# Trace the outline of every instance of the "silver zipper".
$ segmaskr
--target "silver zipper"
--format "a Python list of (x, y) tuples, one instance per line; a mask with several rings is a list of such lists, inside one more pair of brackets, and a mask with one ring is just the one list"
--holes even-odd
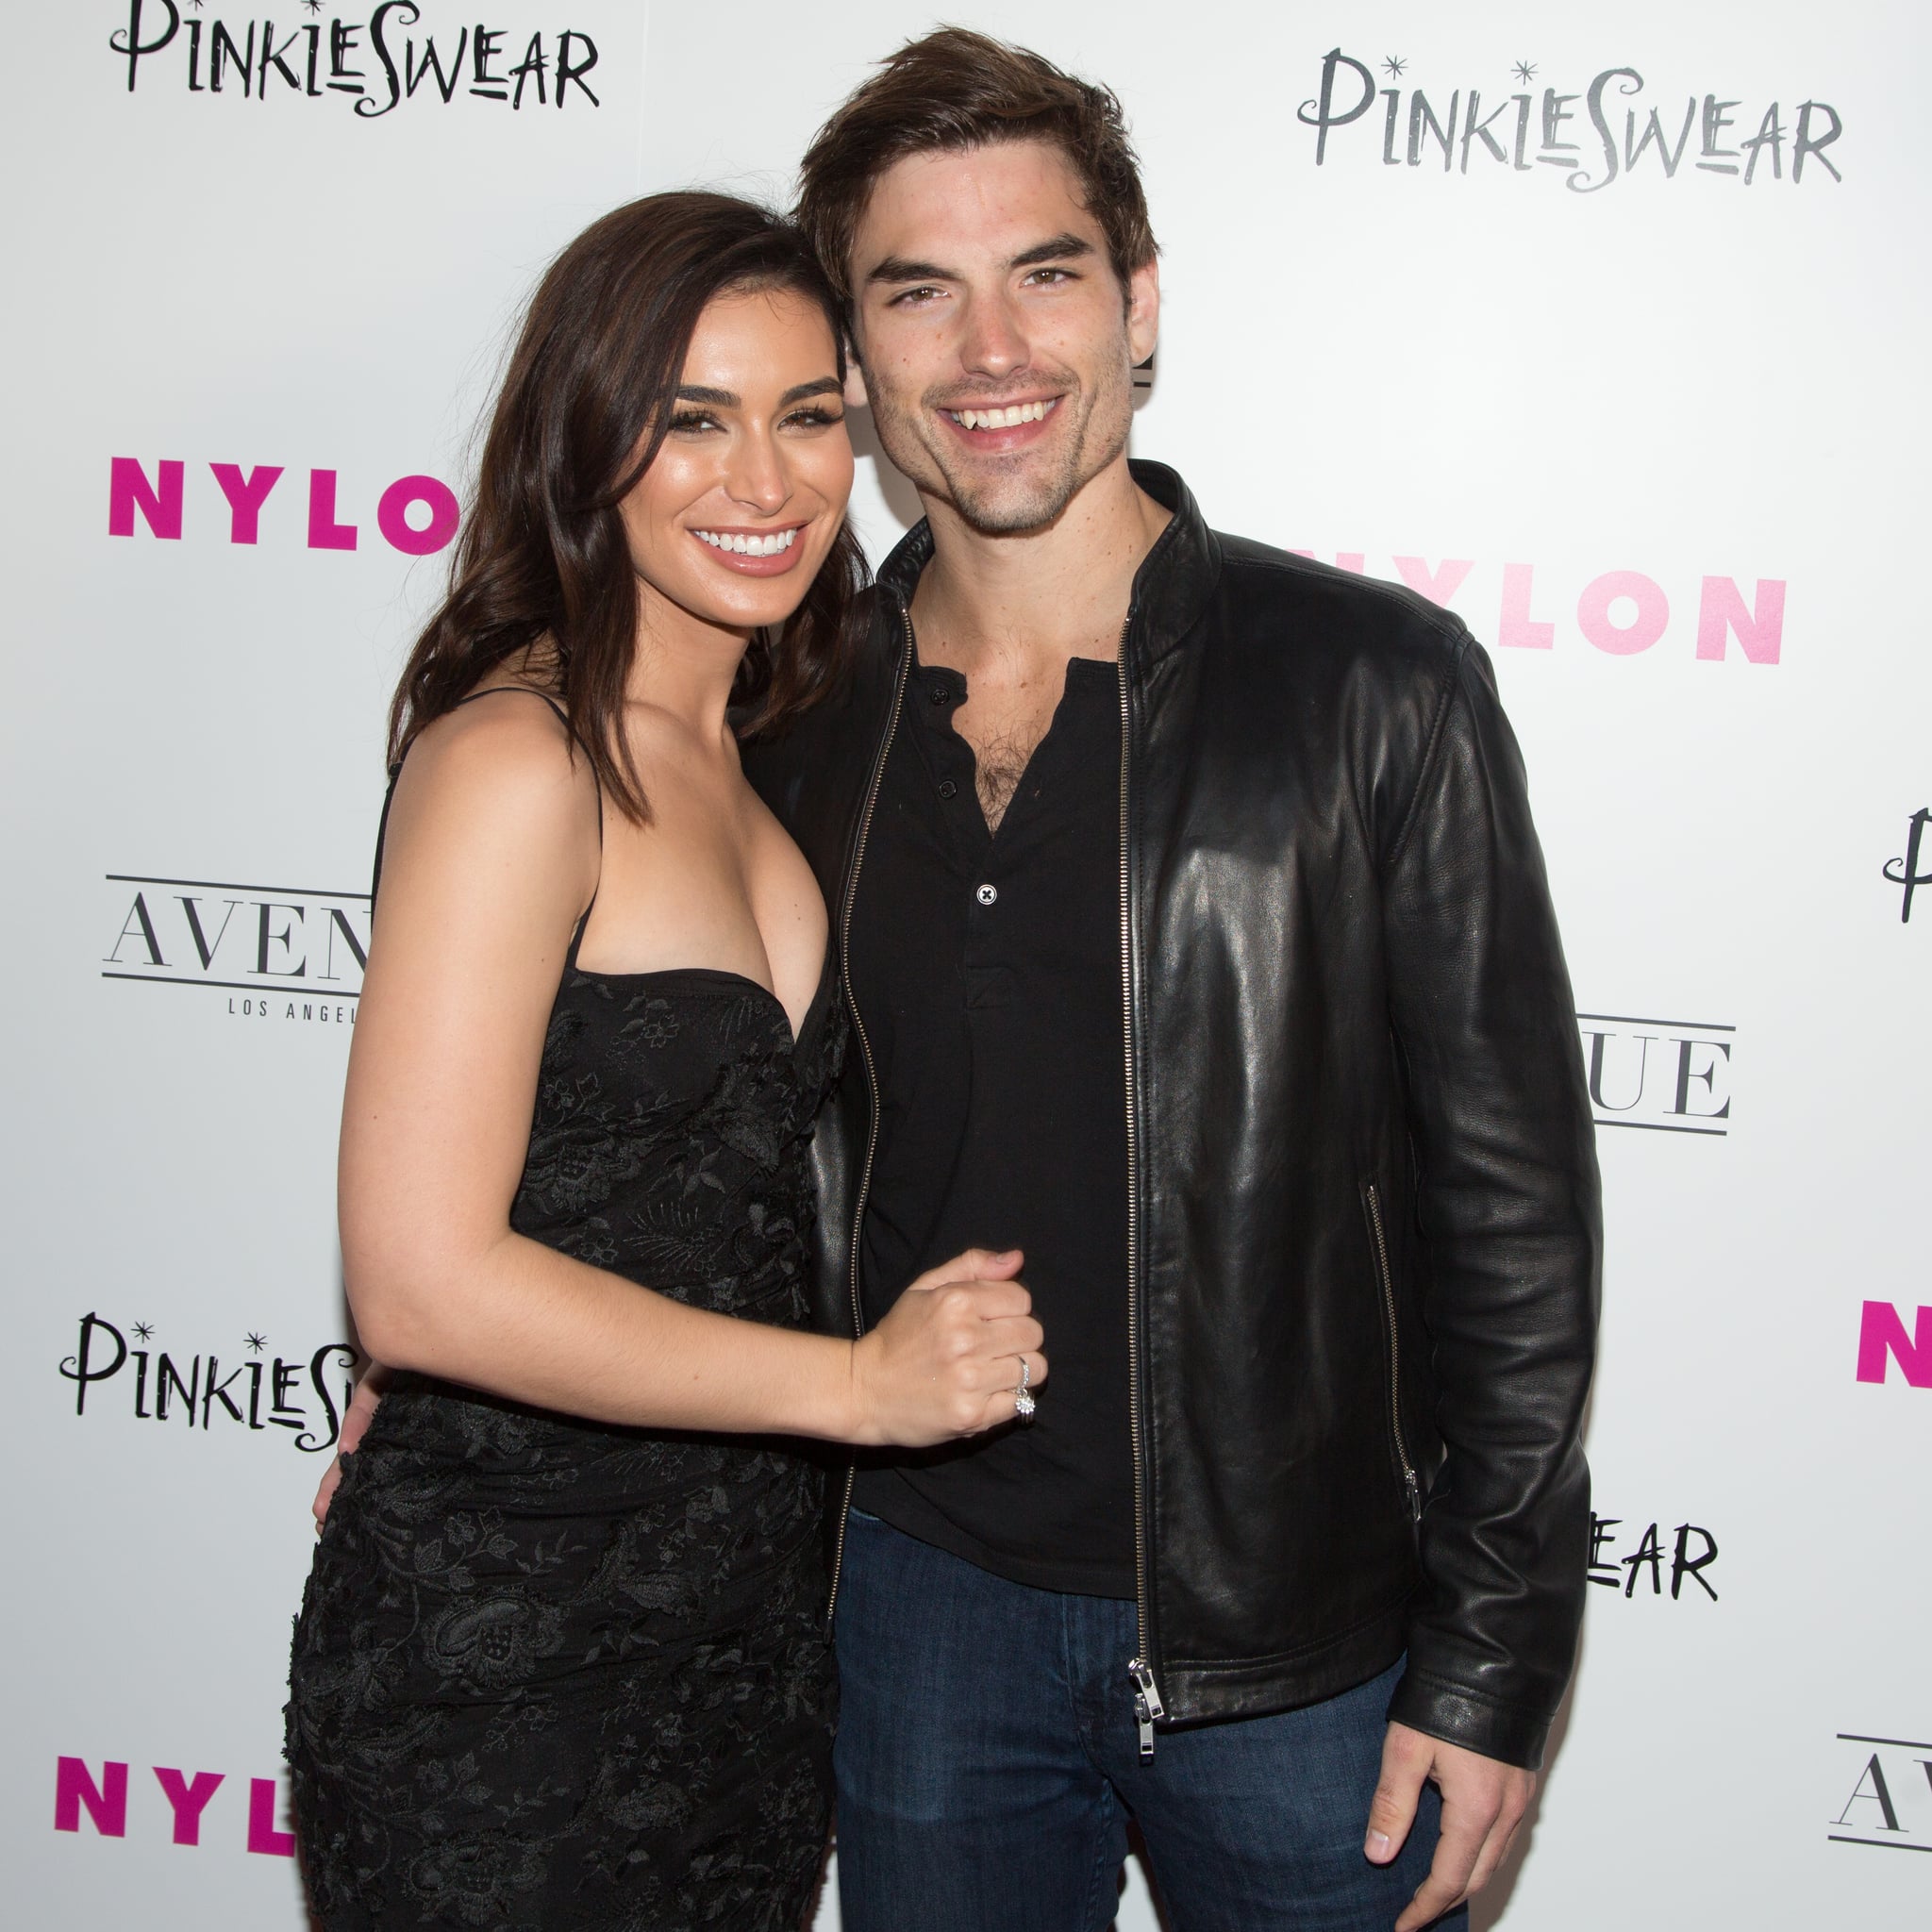
[(1423, 1511), (1419, 1479), (1408, 1457), (1399, 1412), (1400, 1358), (1395, 1300), (1377, 1187), (1372, 1180), (1366, 1185), (1365, 1195), (1386, 1317), (1390, 1354), (1390, 1408), (1392, 1438), (1405, 1487), (1411, 1521), (1419, 1522)]
[(1166, 1714), (1152, 1665), (1145, 1519), (1144, 1465), (1141, 1407), (1138, 1274), (1139, 1225), (1138, 1204), (1139, 1154), (1134, 1041), (1134, 994), (1129, 855), (1129, 803), (1130, 707), (1127, 633), (1133, 614), (1131, 608), (1122, 629), (1119, 661), (1121, 724), (1121, 753), (1119, 799), (1121, 939), (1128, 1186), (1127, 1202), (1127, 1266), (1130, 1443), (1131, 1447), (1138, 1654), (1128, 1664), (1141, 1761), (1152, 1761), (1155, 1750), (1154, 1724)]
[[(855, 1341), (865, 1333), (859, 1282), (860, 1234), (878, 1139), (880, 1098), (875, 1065), (852, 988), (849, 970), (851, 924), (861, 863), (887, 758), (895, 732), (913, 654), (913, 635), (909, 611), (904, 611), (906, 646), (896, 678), (886, 729), (874, 764), (858, 831), (841, 914), (841, 965), (848, 1008), (866, 1069), (871, 1104), (868, 1142), (854, 1207), (850, 1236), (849, 1287)], [(846, 1469), (842, 1502), (838, 1518), (825, 1622), (829, 1630), (835, 1612), (857, 1470), (856, 1453)]]

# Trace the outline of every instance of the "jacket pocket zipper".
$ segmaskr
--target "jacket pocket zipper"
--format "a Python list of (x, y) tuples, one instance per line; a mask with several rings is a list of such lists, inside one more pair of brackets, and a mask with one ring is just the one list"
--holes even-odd
[(1411, 1521), (1419, 1524), (1422, 1513), (1422, 1500), (1419, 1480), (1407, 1453), (1400, 1414), (1400, 1348), (1395, 1298), (1378, 1189), (1373, 1180), (1365, 1186), (1364, 1193), (1385, 1318), (1389, 1355), (1389, 1391), (1391, 1435)]

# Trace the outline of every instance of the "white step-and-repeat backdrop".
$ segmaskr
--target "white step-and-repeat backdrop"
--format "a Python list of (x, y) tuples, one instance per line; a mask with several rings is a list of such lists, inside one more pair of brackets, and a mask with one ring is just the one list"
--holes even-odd
[[(962, 11), (1117, 86), (1133, 120), (1164, 253), (1166, 329), (1135, 444), (1178, 465), (1220, 525), (1412, 585), (1460, 612), (1491, 649), (1525, 748), (1572, 959), (1608, 1198), (1604, 1357), (1590, 1434), (1598, 1509), (1583, 1661), (1525, 1851), (1477, 1921), (1532, 1928), (1924, 1925), (1931, 1883), (1932, 1798), (1924, 1483), (1932, 1427), (1932, 1307), (1924, 1263), (1932, 943), (1932, 682), (1923, 606), (1932, 28), (1907, 4), (1532, 6), (1026, 0)], [(6, 729), (7, 1712), (0, 1748), (9, 1924), (300, 1927), (279, 1752), (287, 1639), (350, 1365), (332, 1223), (335, 1122), (364, 947), (386, 694), (447, 559), (478, 410), (517, 305), (550, 253), (600, 210), (642, 191), (700, 181), (783, 198), (805, 138), (871, 60), (931, 21), (905, 0), (691, 8), (577, 0), (239, 5), (229, 0), (71, 0), (7, 9)], [(874, 557), (903, 527), (908, 492), (866, 458), (857, 516)], [(1121, 1927), (1154, 1924), (1135, 1875)]]

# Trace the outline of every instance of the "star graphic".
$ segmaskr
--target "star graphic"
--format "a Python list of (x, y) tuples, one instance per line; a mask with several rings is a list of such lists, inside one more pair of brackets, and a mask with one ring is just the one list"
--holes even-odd
[(1392, 77), (1400, 77), (1406, 71), (1407, 61), (1400, 57), (1389, 56), (1381, 64), (1385, 72)]
[(187, 0), (187, 4), (195, 10), (201, 10), (203, 4), (203, 0)]
[(246, 1343), (251, 1352), (259, 1354), (265, 1343), (265, 1337), (261, 1334), (250, 1331), (246, 1337)]
[(1512, 71), (1518, 80), (1526, 83), (1534, 78), (1538, 71), (1536, 64), (1525, 61), (1518, 61)]
[(136, 1322), (132, 1326), (132, 1331), (137, 1338), (143, 1341), (149, 1341), (155, 1332), (153, 1326), (143, 1322)]

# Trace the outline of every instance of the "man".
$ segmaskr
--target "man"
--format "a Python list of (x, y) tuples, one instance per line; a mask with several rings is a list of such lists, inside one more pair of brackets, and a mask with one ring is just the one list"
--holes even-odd
[(852, 687), (746, 765), (815, 865), (832, 908), (855, 1033), (845, 1081), (818, 1130), (824, 1320), (864, 1326), (927, 1264), (969, 1245), (1020, 1248), (1053, 1371), (1031, 1419), (964, 1446), (861, 1466), (840, 1531), (840, 1873), (846, 1932), (1083, 1931), (1110, 1922), (1130, 1818), (1180, 1931), (1458, 1924), (1520, 1823), (1572, 1661), (1584, 1589), (1588, 1481), (1578, 1438), (1591, 1359), (1599, 1263), (1597, 1179), (1571, 998), (1515, 747), (1483, 656), (1457, 619), (1408, 594), (1208, 531), (1178, 476), (1125, 458), (1133, 369), (1155, 346), (1157, 251), (1117, 102), (1027, 53), (949, 28), (902, 49), (832, 116), (805, 158), (799, 213), (841, 291), (882, 448), (916, 487), (927, 516), (883, 565), (872, 634)]

